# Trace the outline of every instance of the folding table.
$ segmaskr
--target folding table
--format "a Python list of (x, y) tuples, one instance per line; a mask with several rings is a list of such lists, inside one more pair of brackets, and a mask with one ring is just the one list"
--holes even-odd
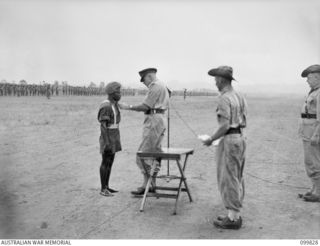
[[(187, 192), (190, 202), (192, 202), (192, 197), (186, 180), (185, 171), (189, 155), (192, 155), (194, 151), (193, 149), (176, 148), (162, 148), (162, 151), (156, 152), (140, 152), (142, 151), (137, 152), (137, 155), (142, 158), (148, 158), (164, 160), (171, 160), (175, 161), (178, 167), (181, 176), (176, 176), (170, 175), (172, 176), (163, 175), (156, 178), (161, 178), (176, 179), (180, 180), (178, 187), (170, 187), (158, 186), (154, 187), (156, 191), (158, 190), (177, 191), (177, 194), (160, 193), (156, 192), (157, 193), (148, 193), (155, 167), (156, 163), (153, 162), (151, 169), (149, 178), (145, 190), (140, 208), (140, 212), (143, 212), (145, 204), (147, 197), (154, 197), (158, 198), (162, 197), (167, 198), (176, 199), (175, 206), (173, 214), (176, 214), (177, 210), (178, 202), (181, 192)], [(180, 161), (184, 161), (182, 166)], [(184, 155), (184, 160), (182, 159)], [(184, 187), (181, 185), (184, 184)]]

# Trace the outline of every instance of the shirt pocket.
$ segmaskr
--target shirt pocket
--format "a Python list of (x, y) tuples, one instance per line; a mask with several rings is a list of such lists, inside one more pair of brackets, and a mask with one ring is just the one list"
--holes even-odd
[(306, 100), (306, 106), (309, 114), (315, 114), (316, 112), (317, 101), (315, 97), (313, 96), (309, 96)]
[(313, 136), (316, 126), (316, 121), (312, 119), (301, 119), (301, 122), (299, 128), (299, 134), (302, 138), (307, 139), (311, 139), (312, 135)]

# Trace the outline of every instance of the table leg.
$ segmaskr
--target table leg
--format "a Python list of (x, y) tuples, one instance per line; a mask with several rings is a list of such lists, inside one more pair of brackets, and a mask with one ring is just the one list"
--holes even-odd
[(181, 176), (178, 189), (177, 193), (175, 206), (173, 214), (176, 215), (177, 213), (177, 208), (180, 195), (181, 191), (182, 183), (183, 177), (184, 179), (183, 171), (180, 164), (179, 160), (177, 158), (176, 163), (177, 161), (177, 165), (181, 174)]
[(193, 201), (190, 190), (189, 189), (186, 179), (184, 175), (184, 173), (186, 166), (188, 158), (189, 155), (187, 154), (185, 158), (184, 165), (182, 169), (183, 171), (183, 175), (184, 177), (183, 181), (189, 198), (190, 203), (191, 202)]

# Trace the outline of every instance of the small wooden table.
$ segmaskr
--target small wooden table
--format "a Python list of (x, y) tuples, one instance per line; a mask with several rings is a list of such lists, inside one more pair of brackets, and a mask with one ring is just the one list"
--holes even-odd
[[(140, 208), (140, 212), (143, 212), (147, 196), (148, 197), (155, 197), (159, 198), (162, 197), (176, 199), (175, 206), (173, 214), (175, 215), (177, 211), (177, 207), (179, 198), (181, 192), (187, 192), (190, 202), (192, 202), (192, 197), (186, 180), (185, 173), (186, 166), (189, 155), (192, 155), (194, 151), (193, 149), (175, 148), (162, 148), (162, 152), (140, 152), (142, 151), (137, 152), (137, 155), (142, 158), (151, 158), (165, 160), (175, 160), (179, 170), (181, 176), (167, 176), (163, 175), (156, 178), (164, 178), (168, 177), (170, 179), (179, 179), (180, 181), (178, 187), (167, 187), (159, 186), (153, 187), (157, 190), (177, 191), (177, 194), (155, 193), (148, 193), (152, 178), (156, 163), (152, 164), (151, 171), (145, 190)], [(180, 162), (185, 155), (183, 167)], [(182, 188), (182, 183), (184, 184), (184, 188)]]

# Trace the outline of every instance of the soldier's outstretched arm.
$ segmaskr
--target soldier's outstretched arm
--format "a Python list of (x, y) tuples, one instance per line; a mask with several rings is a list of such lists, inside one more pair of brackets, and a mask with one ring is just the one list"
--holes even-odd
[(135, 105), (129, 105), (125, 103), (119, 103), (119, 105), (120, 109), (127, 110), (129, 110), (141, 112), (145, 112), (149, 110), (150, 109), (149, 106), (146, 105), (142, 103), (143, 104)]

